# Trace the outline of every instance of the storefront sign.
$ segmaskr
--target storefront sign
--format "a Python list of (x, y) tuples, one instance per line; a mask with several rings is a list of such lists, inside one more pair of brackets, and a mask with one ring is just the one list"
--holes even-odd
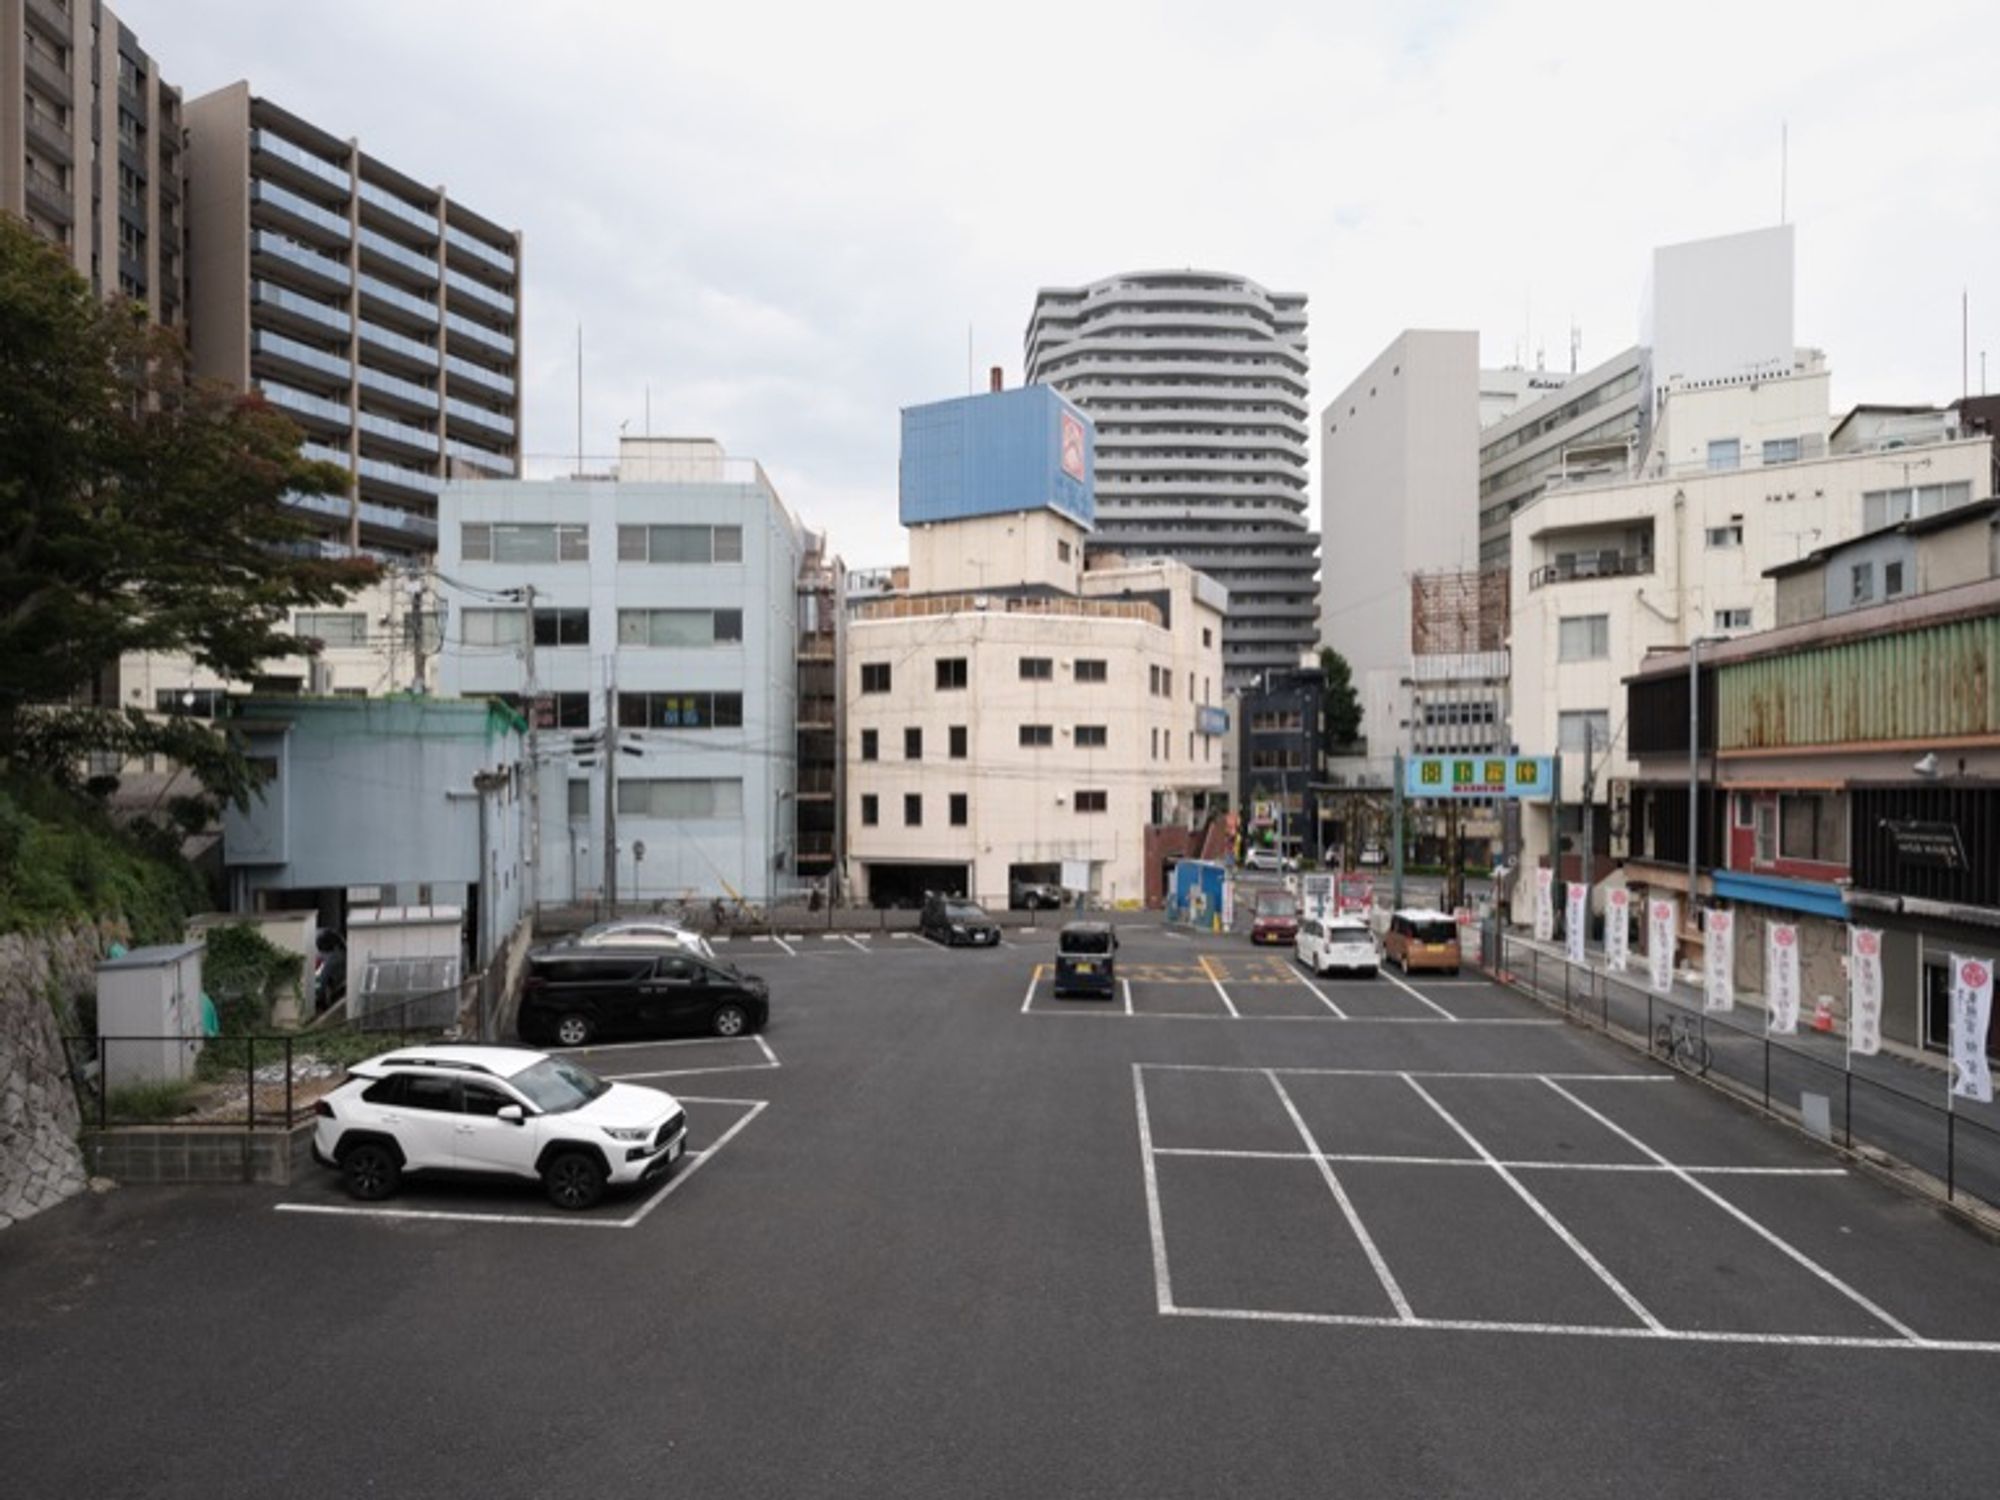
[(1338, 912), (1368, 912), (1373, 908), (1374, 879), (1372, 875), (1361, 873), (1347, 873), (1339, 875), (1337, 883)]
[(1332, 914), (1335, 897), (1334, 875), (1326, 873), (1305, 873), (1301, 881), (1301, 906), (1304, 917), (1315, 920), (1323, 920)]
[(1565, 915), (1567, 956), (1571, 962), (1580, 964), (1585, 961), (1585, 941), (1587, 924), (1586, 911), (1588, 889), (1580, 882), (1570, 882), (1566, 888), (1566, 910)]
[(1554, 757), (1520, 756), (1420, 756), (1412, 756), (1405, 764), (1404, 795), (1409, 798), (1477, 798), (1544, 799), (1554, 795), (1556, 774)]
[(1899, 863), (1905, 867), (1958, 871), (1968, 867), (1959, 827), (1956, 823), (1913, 820), (1885, 820), (1883, 825), (1891, 835)]
[(1793, 925), (1771, 924), (1767, 930), (1766, 973), (1769, 1010), (1768, 1029), (1773, 1034), (1796, 1035), (1799, 1015), (1799, 929)]
[(1546, 866), (1535, 870), (1535, 895), (1534, 932), (1537, 940), (1547, 942), (1553, 938), (1553, 912), (1552, 889), (1554, 871)]
[(1612, 887), (1607, 892), (1607, 908), (1605, 934), (1605, 946), (1610, 969), (1615, 972), (1626, 972), (1629, 966), (1629, 956), (1631, 892), (1625, 887)]
[(1677, 917), (1677, 907), (1674, 898), (1656, 898), (1648, 902), (1648, 953), (1651, 986), (1656, 993), (1665, 994), (1671, 989)]
[(1993, 1092), (1987, 1047), (1993, 985), (1993, 969), (1987, 960), (1955, 955), (1951, 957), (1952, 986), (1950, 1014), (1950, 1050), (1952, 1062), (1951, 1095), (1981, 1102), (1992, 1102)]
[(1850, 1017), (1849, 1050), (1854, 1055), (1871, 1056), (1879, 1053), (1881, 1042), (1882, 987), (1882, 933), (1878, 930), (1851, 928), (1849, 947), (1849, 985)]
[(1704, 959), (1704, 1010), (1723, 1012), (1733, 1009), (1734, 914), (1726, 910), (1712, 908), (1704, 913), (1705, 950)]

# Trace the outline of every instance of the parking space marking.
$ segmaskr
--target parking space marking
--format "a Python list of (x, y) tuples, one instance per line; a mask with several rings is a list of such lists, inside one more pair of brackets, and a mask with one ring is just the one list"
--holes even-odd
[[(1330, 1152), (1323, 1159), (1336, 1164), (1472, 1168), (1487, 1169), (1491, 1164), (1478, 1158)], [(1505, 1160), (1497, 1164), (1515, 1171), (1562, 1171), (1619, 1173), (1669, 1174), (1672, 1168), (1654, 1163)], [(1683, 1166), (1679, 1170), (1698, 1175), (1773, 1177), (1848, 1177), (1845, 1167), (1718, 1166)], [(1309, 1152), (1230, 1148), (1160, 1147), (1155, 1150), (1159, 1156), (1286, 1161), (1311, 1161)]]
[[(760, 1047), (766, 1061), (740, 1064), (679, 1069), (655, 1070), (602, 1075), (610, 1082), (625, 1082), (743, 1071), (757, 1071), (781, 1068), (781, 1062), (762, 1034), (753, 1034), (747, 1039)], [(706, 1038), (697, 1040), (715, 1043), (739, 1041), (743, 1038)]]
[(1413, 1310), (1373, 1239), (1369, 1234), (1338, 1177), (1323, 1155), (1308, 1126), (1274, 1070), (1264, 1069), (1264, 1074), (1273, 1086), (1285, 1110), (1313, 1156), (1319, 1172), (1360, 1244), (1401, 1322), (1408, 1323), (1414, 1316)]
[(1385, 965), (1378, 970), (1379, 977), (1386, 980), (1433, 1010), (1448, 1021), (1457, 1021), (1461, 1019), (1421, 993), (1408, 983), (1389, 973)]
[(770, 1101), (681, 1096), (684, 1103), (739, 1107), (747, 1111), (707, 1149), (685, 1153), (682, 1167), (667, 1184), (630, 1215), (619, 1219), (442, 1210), (379, 1208), (331, 1204), (281, 1203), (273, 1206), (275, 1212), (395, 1220), (542, 1226), (575, 1229), (629, 1229), (638, 1225), (664, 1200), (682, 1187), (768, 1106)]
[(1199, 955), (1200, 964), (1228, 1011), (1231, 1018), (1240, 1018), (1240, 1014), (1216, 973), (1213, 965), (1207, 954)]
[(1142, 1159), (1142, 1171), (1146, 1196), (1155, 1276), (1156, 1304), (1159, 1312), (1164, 1315), (1174, 1311), (1156, 1163), (1156, 1150), (1153, 1144), (1142, 1065), (1134, 1064), (1133, 1069), (1138, 1128)]
[(1555, 1092), (1656, 1163), (1668, 1167), (1673, 1174), (1775, 1248), (1907, 1340), (1922, 1342), (1922, 1336), (1740, 1208), (1701, 1182), (1570, 1091), (1551, 1080), (1544, 1080)]
[[(1541, 1070), (1504, 1071), (1290, 1066), (1276, 1070), (1287, 1076), (1420, 1078), (1441, 1078), (1483, 1080), (1558, 1080), (1566, 1082), (1672, 1084), (1677, 1075), (1662, 1071), (1604, 1073), (1552, 1072)], [(1154, 1071), (1182, 1071), (1267, 1074), (1273, 1069), (1249, 1065), (1189, 1063), (1147, 1063), (1138, 1065)]]
[(1032, 971), (1021, 1009), (1024, 1014), (1028, 1012), (1033, 999), (1037, 985), (1042, 976), (1046, 966), (1038, 963)]
[(1132, 1016), (1134, 1012), (1130, 980), (1127, 978), (1120, 981), (1122, 989), (1123, 1001), (1123, 1014), (1128, 1017)]
[(769, 940), (778, 947), (784, 950), (788, 956), (797, 957), (796, 951), (784, 938), (774, 934), (769, 934)]
[(1515, 1194), (1613, 1294), (1647, 1328), (1659, 1332), (1664, 1326), (1650, 1310), (1603, 1265), (1539, 1199), (1418, 1081), (1405, 1075), (1405, 1081), (1417, 1094), (1500, 1178)]
[(858, 952), (866, 954), (871, 951), (870, 947), (859, 939), (851, 935), (840, 935), (840, 940), (851, 946)]
[(1336, 1018), (1351, 1019), (1320, 988), (1313, 980), (1288, 965), (1287, 970), (1326, 1006)]

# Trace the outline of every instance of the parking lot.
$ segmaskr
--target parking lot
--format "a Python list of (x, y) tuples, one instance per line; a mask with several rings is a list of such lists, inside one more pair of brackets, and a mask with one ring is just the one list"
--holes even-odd
[(1473, 976), (1309, 979), (1279, 951), (1120, 917), (1120, 992), (1113, 1002), (1053, 999), (1054, 923), (1007, 932), (1000, 948), (948, 951), (913, 938), (787, 934), (722, 950), (772, 983), (772, 1026), (754, 1039), (613, 1045), (577, 1055), (601, 1073), (671, 1090), (688, 1106), (693, 1151), (663, 1185), (566, 1216), (526, 1188), (424, 1187), (359, 1206), (322, 1172), (288, 1188), (124, 1189), (88, 1197), (0, 1235), (0, 1450), (21, 1493), (168, 1496), (388, 1493), (440, 1495), (1295, 1495), (1339, 1488), (1380, 1495), (1960, 1493), (2000, 1455), (1982, 1393), (2000, 1353), (2000, 1249), (1822, 1147)]

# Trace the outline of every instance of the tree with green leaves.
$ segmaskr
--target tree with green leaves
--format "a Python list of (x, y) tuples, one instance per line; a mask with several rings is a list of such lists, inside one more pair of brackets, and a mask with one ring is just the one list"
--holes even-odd
[(180, 652), (228, 679), (246, 679), (266, 660), (301, 650), (286, 628), (289, 610), (338, 601), (376, 576), (373, 562), (304, 555), (311, 528), (280, 502), (285, 493), (339, 494), (348, 483), (341, 469), (302, 458), (297, 428), (258, 397), (193, 378), (178, 335), (148, 323), (142, 307), (121, 299), (102, 303), (59, 253), (16, 219), (0, 214), (0, 771), (19, 769), (73, 784), (88, 753), (161, 754), (189, 767), (214, 794), (241, 802), (250, 787), (246, 764), (215, 729), (187, 720), (156, 721), (135, 706), (90, 704), (91, 688), (128, 652)]
[(1352, 679), (1351, 668), (1342, 654), (1329, 646), (1323, 646), (1319, 654), (1324, 683), (1323, 694), (1325, 729), (1328, 745), (1343, 746), (1358, 742), (1361, 736), (1363, 713)]

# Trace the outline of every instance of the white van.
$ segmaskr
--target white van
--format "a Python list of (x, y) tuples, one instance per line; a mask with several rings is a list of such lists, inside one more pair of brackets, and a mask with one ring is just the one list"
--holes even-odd
[(1297, 961), (1317, 975), (1325, 975), (1339, 971), (1360, 972), (1372, 975), (1378, 971), (1380, 961), (1374, 938), (1364, 917), (1357, 914), (1310, 918), (1301, 922), (1295, 942), (1295, 953)]

